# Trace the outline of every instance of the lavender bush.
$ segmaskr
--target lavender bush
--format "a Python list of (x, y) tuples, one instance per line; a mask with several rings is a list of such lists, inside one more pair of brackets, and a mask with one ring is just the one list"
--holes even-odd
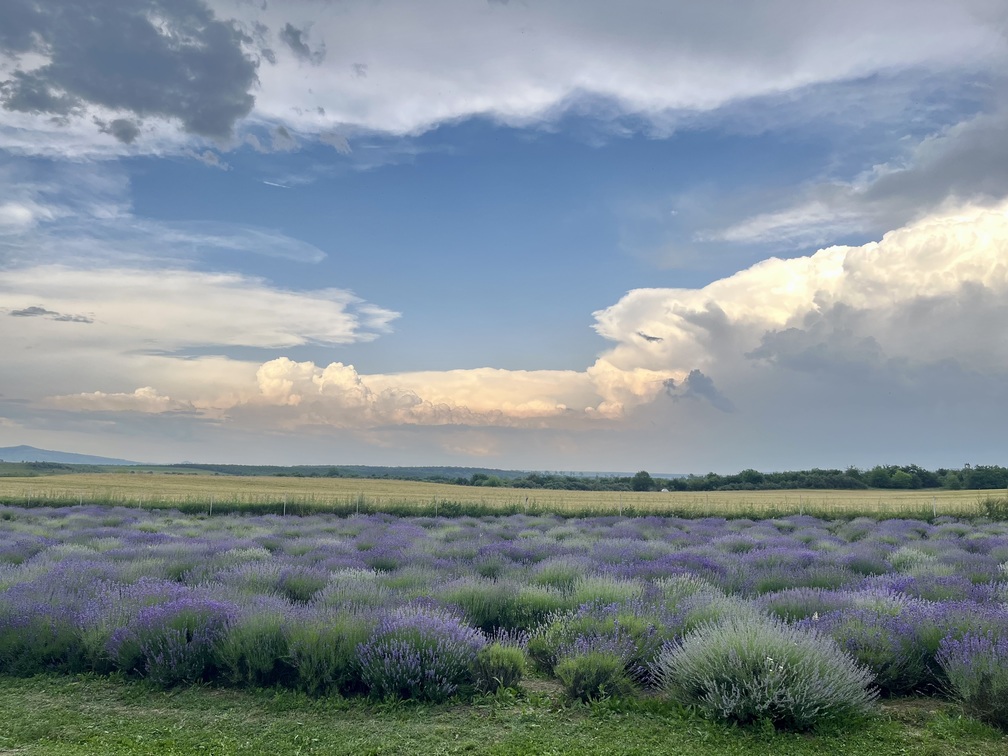
[(215, 663), (226, 680), (235, 685), (268, 686), (288, 682), (294, 675), (286, 628), (286, 619), (293, 611), (292, 605), (281, 599), (263, 596), (238, 610), (226, 633), (217, 641)]
[[(941, 648), (969, 637), (1008, 638), (1008, 523), (940, 518), (933, 523), (909, 520), (828, 520), (797, 516), (770, 519), (647, 517), (565, 518), (544, 514), (485, 517), (305, 516), (196, 516), (110, 507), (0, 508), (0, 672), (30, 674), (42, 671), (124, 671), (161, 681), (216, 680), (238, 685), (288, 685), (318, 694), (414, 695), (441, 698), (443, 689), (488, 688), (518, 656), (484, 646), (522, 647), (504, 642), (504, 633), (529, 634), (527, 657), (549, 674), (563, 675), (571, 690), (592, 697), (619, 690), (601, 670), (608, 668), (645, 687), (655, 659), (668, 644), (735, 619), (756, 626), (772, 615), (804, 632), (827, 635), (876, 674), (883, 694), (953, 694)], [(428, 649), (475, 633), (487, 635), (474, 653), (498, 671), (482, 675), (468, 662), (451, 682)], [(441, 682), (412, 682), (408, 670), (422, 667)], [(392, 669), (395, 642), (407, 672)], [(365, 678), (360, 652), (368, 648), (371, 677)], [(207, 609), (187, 616), (180, 608), (188, 602)], [(466, 641), (457, 655), (471, 657)]]
[(200, 680), (209, 674), (217, 653), (217, 646), (224, 636), (234, 616), (234, 606), (195, 595), (189, 595), (140, 610), (133, 623), (112, 633), (108, 646), (109, 653), (123, 671), (139, 671), (151, 682), (165, 687), (181, 683), (188, 683)]
[(312, 695), (356, 693), (366, 691), (361, 675), (358, 657), (358, 648), (370, 639), (377, 620), (370, 609), (345, 606), (338, 609), (323, 607), (304, 607), (294, 612), (285, 626), (285, 632), (290, 664), (294, 671), (294, 685)]
[(941, 644), (938, 654), (938, 660), (946, 676), (952, 693), (959, 700), (968, 714), (1008, 731), (1008, 636), (968, 633), (961, 638), (946, 638)]
[(475, 690), (485, 693), (492, 693), (500, 689), (512, 689), (517, 687), (525, 673), (526, 665), (526, 655), (523, 649), (519, 646), (498, 642), (490, 642), (476, 653), (471, 666), (471, 673)]
[(870, 687), (873, 679), (870, 671), (859, 665), (829, 638), (768, 618), (758, 622), (735, 616), (700, 628), (684, 638), (666, 646), (653, 665), (653, 675), (660, 689), (673, 700), (696, 708), (708, 716), (740, 724), (769, 721), (781, 729), (807, 730), (820, 723), (866, 714), (870, 711), (876, 694)]
[(572, 699), (588, 702), (611, 697), (625, 697), (631, 695), (636, 689), (626, 670), (626, 661), (621, 653), (599, 649), (561, 658), (555, 669), (555, 673), (562, 684), (565, 692)]
[(374, 696), (382, 698), (397, 698), (436, 701), (442, 701), (454, 695), (461, 685), (472, 683), (472, 666), (477, 654), (486, 643), (485, 637), (455, 614), (431, 607), (415, 606), (404, 608), (389, 615), (379, 622), (370, 640), (358, 646), (357, 654), (362, 680)]

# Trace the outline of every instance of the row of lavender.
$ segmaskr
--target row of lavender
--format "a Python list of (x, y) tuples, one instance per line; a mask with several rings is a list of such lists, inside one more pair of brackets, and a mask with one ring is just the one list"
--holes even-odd
[(782, 725), (805, 727), (829, 715), (865, 711), (874, 695), (959, 694), (979, 716), (1004, 723), (1008, 683), (1008, 523), (833, 520), (796, 516), (773, 520), (642, 518), (563, 519), (551, 516), (463, 518), (196, 516), (115, 508), (0, 509), (0, 671), (28, 675), (44, 669), (118, 671), (165, 685), (210, 678), (242, 685), (289, 685), (313, 692), (441, 699), (465, 690), (517, 684), (527, 662), (558, 677), (572, 695), (584, 698), (651, 687), (737, 722), (768, 717)]

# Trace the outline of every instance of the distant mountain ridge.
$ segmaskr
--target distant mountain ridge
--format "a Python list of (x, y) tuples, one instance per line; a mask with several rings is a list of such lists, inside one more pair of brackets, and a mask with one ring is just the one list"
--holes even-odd
[(135, 461), (98, 456), (40, 449), (25, 445), (9, 447), (0, 447), (0, 461), (11, 462), (49, 462), (63, 464), (107, 465), (138, 465)]

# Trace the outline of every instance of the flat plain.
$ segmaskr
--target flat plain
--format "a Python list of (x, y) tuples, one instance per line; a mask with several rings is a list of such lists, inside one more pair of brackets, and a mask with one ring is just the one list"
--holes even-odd
[[(978, 518), (984, 498), (1004, 496), (1002, 491), (881, 491), (590, 492), (474, 487), (377, 479), (106, 473), (0, 479), (0, 753), (831, 753), (1008, 754), (1005, 732), (967, 715), (942, 676), (943, 642), (992, 633), (1003, 638), (1008, 534), (1005, 523)], [(640, 655), (664, 653), (655, 639), (683, 637), (735, 612), (765, 623), (771, 614), (807, 632), (828, 633), (873, 670), (885, 694), (874, 714), (798, 733), (776, 728), (768, 720), (744, 726), (712, 721), (650, 685), (627, 697), (577, 698), (561, 685), (558, 661), (596, 650)], [(372, 631), (386, 621), (450, 631), (524, 633), (537, 658), (518, 688), (449, 700), (392, 700), (377, 693), (381, 679), (340, 678), (342, 658), (329, 659), (330, 624), (364, 635), (346, 658), (363, 665)], [(187, 629), (176, 666), (154, 652), (173, 639), (161, 631), (173, 622)], [(999, 645), (976, 653), (1000, 666), (1006, 650)], [(200, 662), (203, 636), (216, 639), (211, 662)], [(327, 659), (323, 684), (314, 663)], [(134, 639), (146, 662), (131, 658)], [(254, 675), (248, 660), (266, 660)]]
[(567, 516), (613, 514), (673, 514), (681, 516), (774, 516), (786, 514), (808, 514), (823, 517), (866, 515), (879, 517), (976, 516), (982, 514), (981, 502), (986, 498), (1003, 494), (999, 491), (929, 489), (911, 490), (789, 490), (689, 492), (625, 492), (483, 487), (386, 479), (269, 477), (245, 477), (199, 474), (127, 473), (96, 473), (27, 477), (0, 477), (0, 503), (15, 505), (109, 504), (147, 508), (179, 507), (189, 511), (201, 508), (234, 511), (313, 513), (382, 512), (428, 514), (495, 513), (551, 513)]

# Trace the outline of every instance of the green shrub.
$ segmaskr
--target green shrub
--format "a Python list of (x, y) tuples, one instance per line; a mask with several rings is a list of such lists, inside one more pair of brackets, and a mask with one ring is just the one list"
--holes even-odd
[(644, 586), (640, 581), (621, 579), (603, 575), (586, 575), (573, 584), (571, 597), (575, 606), (590, 602), (602, 604), (626, 603), (638, 598), (643, 594)]
[(536, 585), (552, 587), (568, 592), (572, 592), (574, 587), (582, 577), (586, 569), (585, 561), (569, 557), (559, 557), (546, 560), (538, 565), (531, 577), (531, 582)]
[(986, 516), (992, 520), (1008, 520), (1008, 496), (1001, 496), (999, 497), (989, 496), (979, 502), (980, 509)]
[(286, 626), (290, 662), (296, 672), (296, 686), (310, 694), (348, 693), (362, 689), (359, 674), (356, 652), (357, 646), (368, 639), (376, 622), (372, 616), (366, 613), (354, 613), (350, 611), (321, 611), (300, 618)]
[(524, 675), (526, 664), (526, 656), (521, 648), (491, 642), (477, 653), (472, 665), (472, 674), (475, 687), (479, 692), (492, 693), (503, 688), (516, 688)]
[(288, 641), (283, 613), (279, 607), (267, 607), (248, 611), (240, 616), (229, 628), (216, 647), (217, 664), (226, 680), (237, 685), (254, 685), (267, 686), (286, 681), (293, 675), (289, 659)]
[(314, 598), (314, 602), (317, 606), (338, 609), (346, 607), (381, 607), (391, 601), (392, 591), (378, 581), (378, 573), (372, 570), (354, 569), (345, 569), (331, 574), (328, 583)]
[(518, 586), (510, 581), (498, 581), (481, 578), (466, 578), (448, 586), (438, 593), (440, 600), (447, 604), (453, 604), (461, 609), (469, 623), (485, 632), (491, 632), (497, 628), (514, 628), (522, 624), (519, 618)]
[(730, 614), (718, 622), (701, 626), (681, 640), (664, 648), (651, 669), (658, 688), (675, 701), (696, 708), (707, 716), (740, 724), (770, 721), (776, 728), (806, 730), (820, 723), (865, 714), (870, 710), (877, 693), (869, 688), (873, 677), (868, 670), (860, 666), (831, 639), (813, 632), (799, 629), (772, 618), (744, 617)]
[(328, 575), (322, 571), (309, 568), (289, 568), (281, 571), (278, 581), (278, 586), (282, 594), (292, 602), (309, 603), (325, 587), (328, 581)]
[(1008, 731), (1008, 637), (998, 637), (991, 634), (968, 633), (961, 639), (949, 637), (942, 642), (938, 654), (938, 660), (947, 677), (952, 694), (961, 702), (966, 713), (980, 720)]
[(583, 655), (565, 657), (556, 664), (555, 673), (570, 698), (587, 702), (611, 697), (622, 697), (630, 695), (636, 690), (626, 670), (624, 658), (618, 653), (603, 651), (591, 651)]

